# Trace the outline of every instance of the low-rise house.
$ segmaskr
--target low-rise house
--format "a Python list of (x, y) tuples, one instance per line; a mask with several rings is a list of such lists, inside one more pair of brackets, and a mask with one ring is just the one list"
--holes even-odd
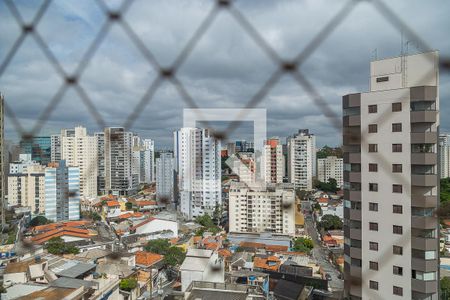
[(48, 283), (44, 273), (48, 270), (48, 261), (37, 257), (28, 260), (17, 262), (11, 262), (6, 265), (3, 275), (3, 282), (4, 286), (8, 286), (19, 283), (26, 283), (30, 281), (41, 283)]
[(163, 262), (165, 256), (154, 253), (143, 251), (139, 251), (137, 252), (136, 253), (136, 264), (139, 266), (146, 268), (152, 267), (157, 264)]
[(279, 258), (275, 256), (270, 256), (266, 258), (260, 257), (255, 257), (253, 263), (254, 266), (254, 270), (265, 270), (278, 271), (279, 268), (281, 264), (281, 262)]
[(182, 291), (186, 291), (191, 283), (195, 281), (224, 282), (224, 261), (218, 255), (218, 253), (210, 250), (198, 249), (189, 249), (187, 253), (184, 261), (180, 268), (181, 274)]
[(154, 212), (158, 211), (159, 207), (156, 201), (148, 200), (143, 200), (139, 201), (135, 201), (134, 203), (136, 207), (137, 207), (139, 211), (150, 211)]
[(158, 233), (165, 235), (160, 237), (167, 238), (171, 238), (178, 237), (178, 222), (174, 221), (167, 220), (150, 217), (150, 218), (136, 222), (130, 229), (130, 233), (139, 234), (154, 234)]
[(90, 241), (92, 237), (96, 235), (96, 233), (90, 230), (73, 227), (69, 227), (61, 227), (39, 234), (35, 236), (31, 237), (31, 241), (36, 244), (43, 244), (50, 240), (50, 239), (58, 237), (62, 238), (66, 242), (71, 242)]

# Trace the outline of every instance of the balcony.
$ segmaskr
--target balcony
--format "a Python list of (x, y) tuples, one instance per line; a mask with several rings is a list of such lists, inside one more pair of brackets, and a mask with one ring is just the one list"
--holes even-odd
[(347, 116), (344, 116), (343, 119), (343, 125), (344, 127), (355, 126), (360, 126), (361, 124), (361, 116), (359, 115), (351, 115)]
[(411, 204), (412, 206), (428, 208), (433, 207), (437, 207), (437, 196), (413, 195), (411, 197)]
[(360, 259), (362, 258), (362, 252), (360, 248), (358, 248), (350, 247), (350, 257)]
[(361, 229), (356, 229), (350, 228), (350, 238), (352, 239), (356, 239), (361, 240), (362, 236)]
[(350, 275), (354, 277), (361, 277), (362, 275), (362, 271), (361, 267), (353, 266), (353, 264), (350, 268)]
[(344, 171), (343, 178), (344, 181), (349, 182), (361, 182), (361, 173), (359, 172), (354, 172)]
[(412, 216), (411, 219), (411, 226), (414, 228), (429, 229), (433, 229), (437, 228), (438, 224), (438, 222), (437, 218), (433, 217), (416, 216)]
[(417, 258), (413, 257), (412, 259), (412, 263), (411, 265), (412, 269), (424, 272), (430, 272), (437, 271), (439, 267), (438, 260), (436, 259), (430, 260), (426, 260), (422, 258)]
[(426, 186), (428, 187), (437, 186), (437, 175), (424, 175), (412, 174), (411, 177), (411, 185), (416, 186)]
[(437, 132), (411, 132), (411, 143), (414, 144), (436, 144), (438, 139)]
[(361, 153), (352, 153), (346, 152), (348, 153), (344, 153), (344, 162), (347, 163), (361, 163)]
[(411, 247), (415, 249), (424, 250), (438, 250), (438, 239), (436, 238), (432, 238), (414, 237), (415, 236), (411, 237)]
[(411, 279), (411, 284), (412, 290), (417, 292), (424, 293), (437, 293), (437, 280), (431, 281), (424, 281), (415, 279)]
[(437, 164), (437, 154), (435, 153), (411, 153), (411, 163), (414, 164), (433, 165)]
[(410, 117), (411, 123), (435, 123), (437, 120), (437, 111), (411, 111)]
[(352, 201), (356, 201), (361, 202), (361, 191), (344, 190), (344, 199)]

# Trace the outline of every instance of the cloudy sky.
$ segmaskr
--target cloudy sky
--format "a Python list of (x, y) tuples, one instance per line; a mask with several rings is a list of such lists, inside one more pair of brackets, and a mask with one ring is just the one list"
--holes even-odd
[[(269, 58), (242, 29), (227, 11), (221, 11), (177, 72), (177, 76), (200, 108), (242, 108), (277, 68)], [(327, 38), (301, 67), (301, 71), (316, 88), (336, 113), (340, 114), (342, 94), (368, 90), (369, 63), (376, 51), (378, 58), (399, 56), (401, 48), (401, 31), (393, 26), (369, 3), (362, 1)], [(155, 71), (119, 26), (114, 24), (80, 79), (80, 84), (88, 94), (108, 127), (122, 125), (156, 76)], [(325, 0), (291, 1), (236, 1), (236, 6), (282, 59), (291, 59), (303, 49), (323, 26), (342, 8), (346, 1)], [(160, 65), (170, 66), (212, 7), (215, 1), (187, 0), (154, 1), (140, 0), (133, 3), (124, 17), (143, 42), (153, 53)], [(0, 90), (25, 129), (30, 130), (38, 116), (63, 83), (32, 38), (28, 36), (0, 78)], [(73, 71), (105, 20), (105, 16), (93, 0), (56, 0), (51, 5), (36, 28), (68, 74)], [(269, 136), (285, 137), (294, 133), (300, 128), (309, 128), (317, 137), (318, 146), (341, 144), (340, 132), (313, 103), (309, 96), (289, 75), (285, 75), (256, 107), (267, 109)], [(450, 3), (446, 0), (437, 1), (405, 0), (388, 2), (392, 8), (431, 48), (440, 50), (441, 56), (450, 57), (450, 40), (448, 36)], [(153, 99), (134, 122), (132, 129), (143, 137), (155, 139), (157, 148), (170, 148), (172, 144), (172, 131), (182, 126), (183, 108), (188, 107), (172, 84), (166, 82), (160, 86)], [(41, 135), (56, 133), (62, 128), (84, 125), (92, 132), (101, 130), (75, 91), (69, 89), (40, 132)], [(21, 32), (4, 3), (0, 0), (0, 64)], [(449, 108), (447, 102), (450, 96), (450, 76), (441, 71), (441, 131), (450, 131)], [(15, 0), (26, 23), (32, 19), (41, 1)], [(231, 138), (250, 138), (253, 132), (252, 124), (245, 123)], [(403, 40), (411, 53), (422, 50), (415, 41), (405, 35)], [(10, 121), (5, 122), (7, 139), (17, 140), (17, 135)], [(120, 2), (105, 0), (112, 9), (117, 8)]]

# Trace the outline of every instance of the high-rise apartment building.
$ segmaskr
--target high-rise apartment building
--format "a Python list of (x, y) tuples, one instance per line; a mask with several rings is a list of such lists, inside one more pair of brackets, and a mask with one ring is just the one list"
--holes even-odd
[(440, 134), (439, 137), (439, 141), (440, 171), (440, 177), (442, 178), (446, 178), (450, 177), (450, 135), (448, 134)]
[(132, 172), (139, 175), (139, 183), (146, 183), (148, 184), (155, 181), (154, 148), (154, 141), (150, 139), (141, 139), (137, 136), (134, 136), (133, 141), (132, 164)]
[(313, 187), (313, 177), (316, 176), (316, 145), (315, 136), (309, 133), (309, 129), (302, 129), (296, 134), (287, 138), (288, 164), (288, 181), (294, 184), (295, 187), (304, 190), (311, 190)]
[(232, 182), (230, 186), (229, 197), (229, 228), (230, 232), (260, 233), (265, 232), (294, 235), (295, 233), (295, 191), (292, 184), (268, 184), (263, 188), (258, 188), (257, 186), (249, 187), (244, 183), (240, 182)]
[(133, 195), (137, 193), (139, 182), (139, 174), (133, 173), (132, 167), (133, 133), (124, 131), (126, 130), (122, 127), (110, 127), (104, 129), (105, 165), (105, 189), (107, 193), (111, 192), (116, 195)]
[(174, 176), (175, 164), (172, 152), (160, 152), (159, 158), (156, 159), (156, 195), (158, 200), (167, 199), (169, 203), (174, 203)]
[(262, 160), (262, 171), (265, 177), (265, 181), (268, 183), (283, 183), (285, 161), (283, 153), (283, 146), (278, 138), (267, 139), (263, 149)]
[(343, 159), (335, 156), (329, 156), (325, 158), (317, 159), (317, 179), (322, 182), (329, 182), (330, 178), (336, 179), (337, 187), (343, 187)]
[(61, 160), (61, 135), (51, 135), (51, 161), (53, 162), (57, 162)]
[(106, 177), (105, 170), (105, 140), (104, 138), (105, 136), (103, 132), (96, 132), (94, 135), (97, 141), (97, 194), (99, 195), (106, 194), (105, 183), (105, 175)]
[(437, 51), (373, 61), (370, 65), (370, 91), (343, 96), (344, 189), (344, 225), (345, 245), (344, 252), (345, 296), (354, 299), (438, 299), (439, 261), (439, 222), (434, 213), (439, 203), (438, 144), (439, 114), (439, 64)]
[(73, 129), (62, 129), (60, 140), (61, 157), (66, 163), (67, 167), (78, 167), (80, 172), (80, 196), (87, 198), (95, 198), (97, 195), (97, 173), (98, 167), (97, 144), (97, 140), (95, 136), (89, 136), (85, 127), (78, 126)]
[(4, 97), (2, 93), (0, 93), (0, 205), (1, 221), (1, 225), (3, 229), (5, 225), (5, 205), (6, 207), (5, 198), (6, 179), (5, 174), (5, 155), (4, 151), (5, 147), (4, 142)]
[(78, 167), (67, 167), (65, 161), (61, 160), (60, 162), (51, 163), (45, 170), (45, 217), (50, 220), (57, 222), (71, 220), (80, 220), (80, 171)]
[(12, 207), (13, 206), (29, 207), (33, 213), (39, 214), (45, 212), (45, 167), (38, 165), (32, 165), (24, 169), (19, 173), (13, 173), (8, 176), (8, 206)]
[(174, 145), (175, 167), (178, 180), (178, 185), (180, 196), (180, 209), (185, 218), (189, 219), (206, 214), (212, 214), (217, 205), (221, 206), (221, 169), (220, 146), (220, 141), (211, 136), (209, 130), (196, 128), (182, 128), (174, 133)]
[(43, 165), (47, 165), (51, 160), (51, 137), (47, 136), (35, 136), (20, 140), (20, 154), (31, 154), (31, 159)]

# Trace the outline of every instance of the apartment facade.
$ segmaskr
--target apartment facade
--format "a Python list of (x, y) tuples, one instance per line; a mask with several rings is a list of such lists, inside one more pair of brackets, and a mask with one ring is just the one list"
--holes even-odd
[(174, 133), (174, 145), (175, 167), (180, 197), (180, 210), (185, 218), (189, 219), (206, 214), (212, 214), (216, 206), (222, 205), (221, 196), (221, 169), (220, 146), (220, 141), (211, 136), (209, 130), (197, 128), (182, 128)]
[(288, 166), (288, 182), (293, 183), (296, 188), (307, 190), (311, 190), (313, 187), (313, 177), (316, 176), (316, 143), (315, 136), (309, 133), (309, 129), (300, 129), (298, 133), (287, 138)]
[(33, 213), (39, 214), (45, 212), (45, 167), (38, 165), (31, 165), (23, 172), (10, 174), (8, 177), (8, 206), (10, 207), (14, 206), (29, 207)]
[(154, 141), (150, 139), (145, 139), (141, 140), (137, 135), (133, 139), (132, 165), (132, 171), (134, 174), (138, 174), (139, 179), (139, 183), (146, 183), (148, 184), (155, 181), (155, 177), (154, 150)]
[(440, 170), (440, 177), (442, 178), (446, 178), (450, 177), (450, 135), (448, 134), (440, 134), (439, 137), (439, 142)]
[(98, 171), (97, 140), (95, 136), (88, 135), (85, 127), (78, 126), (73, 129), (62, 129), (61, 134), (60, 146), (61, 152), (61, 158), (66, 161), (66, 165), (70, 167), (78, 167), (80, 171), (80, 196), (87, 198), (95, 198), (97, 195), (97, 177)]
[(161, 152), (159, 156), (156, 160), (156, 195), (158, 200), (168, 199), (168, 203), (174, 203), (174, 176), (175, 164), (172, 152)]
[(30, 154), (33, 161), (35, 161), (43, 165), (47, 165), (51, 160), (51, 136), (34, 136), (29, 138), (23, 139), (20, 142), (20, 154)]
[(439, 237), (439, 221), (433, 214), (439, 203), (438, 144), (439, 116), (439, 95), (438, 52), (430, 52), (386, 59), (370, 62), (370, 92), (351, 94), (343, 97), (344, 190), (344, 228), (345, 242), (344, 255), (345, 295), (351, 299), (438, 299)]
[(133, 133), (124, 131), (126, 130), (122, 127), (110, 127), (104, 129), (105, 151), (105, 188), (106, 192), (111, 192), (116, 195), (133, 195), (137, 193), (139, 182), (139, 174), (133, 173), (132, 166), (132, 159)]
[(343, 187), (343, 159), (335, 156), (329, 156), (321, 159), (317, 159), (317, 179), (322, 182), (328, 182), (330, 178), (335, 179), (338, 187)]
[(45, 170), (45, 216), (46, 218), (55, 222), (80, 219), (80, 171), (78, 167), (68, 167), (63, 159), (59, 162), (51, 163)]
[(295, 235), (295, 192), (293, 184), (268, 184), (264, 187), (256, 187), (258, 186), (248, 187), (245, 183), (239, 182), (232, 182), (230, 186), (229, 197), (229, 232), (252, 233), (270, 232), (273, 233)]
[(0, 201), (1, 225), (4, 226), (5, 224), (5, 212), (4, 214), (6, 204), (5, 201), (6, 178), (5, 173), (5, 159), (4, 146), (5, 148), (4, 141), (4, 97), (2, 93), (0, 93)]
[(281, 143), (279, 138), (273, 138), (267, 140), (265, 144), (263, 149), (262, 160), (262, 172), (265, 177), (265, 181), (268, 183), (283, 183), (285, 161), (283, 153), (283, 146)]
[(51, 135), (51, 161), (53, 162), (57, 162), (61, 160), (61, 135), (55, 134), (57, 135)]
[(94, 135), (96, 139), (97, 143), (97, 194), (99, 195), (106, 194), (105, 183), (105, 178), (106, 174), (105, 167), (105, 137), (104, 132), (95, 132)]

